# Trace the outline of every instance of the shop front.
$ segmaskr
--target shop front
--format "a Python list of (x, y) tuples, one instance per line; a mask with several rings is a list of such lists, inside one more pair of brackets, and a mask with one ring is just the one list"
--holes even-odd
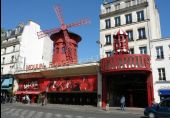
[(35, 103), (39, 101), (40, 97), (40, 96), (45, 95), (47, 96), (48, 103), (63, 104), (67, 104), (88, 105), (97, 105), (97, 84), (98, 78), (97, 74), (98, 66), (98, 62), (93, 65), (90, 64), (86, 66), (86, 65), (75, 67), (76, 66), (70, 67), (62, 67), (50, 69), (40, 70), (36, 72), (32, 70), (31, 71), (23, 72), (18, 73), (15, 75), (18, 80), (18, 83), (19, 87), (17, 91), (15, 93), (20, 101), (22, 101), (22, 97), (25, 95), (29, 95), (31, 102), (31, 103)]
[[(129, 107), (145, 107), (151, 105), (153, 98), (153, 90), (152, 79), (152, 75), (149, 62), (149, 56), (145, 55), (131, 55), (125, 54), (127, 55), (115, 55), (112, 57), (106, 58), (101, 60), (101, 64), (102, 76), (103, 76), (102, 81), (103, 90), (102, 93), (103, 94), (102, 99), (102, 106), (105, 107), (107, 103), (110, 107), (116, 106), (120, 106), (120, 99), (122, 95), (124, 95), (126, 99), (126, 106)], [(127, 60), (132, 60), (130, 61), (125, 61)], [(117, 63), (112, 63), (112, 62), (116, 62)]]
[(126, 106), (129, 107), (144, 107), (149, 106), (152, 104), (153, 98), (153, 87), (152, 72), (150, 66), (150, 56), (145, 54), (129, 54), (128, 43), (128, 37), (127, 33), (120, 29), (119, 29), (117, 33), (113, 36), (114, 41), (113, 48), (113, 55), (110, 55), (112, 56), (101, 59), (100, 64), (102, 75), (102, 107), (106, 109), (106, 106), (120, 106), (120, 102), (121, 96), (125, 96)]

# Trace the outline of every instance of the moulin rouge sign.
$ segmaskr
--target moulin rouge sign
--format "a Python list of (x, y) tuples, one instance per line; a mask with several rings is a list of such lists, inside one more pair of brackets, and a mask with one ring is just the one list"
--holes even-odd
[(39, 63), (41, 64), (36, 64), (26, 65), (26, 70), (32, 70), (41, 69), (50, 68), (63, 66), (69, 65), (66, 63), (58, 63), (54, 64), (50, 63), (47, 65), (43, 64), (45, 63)]

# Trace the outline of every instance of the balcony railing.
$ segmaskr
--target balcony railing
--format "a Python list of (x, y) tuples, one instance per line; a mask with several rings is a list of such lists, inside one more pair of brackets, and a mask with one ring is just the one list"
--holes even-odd
[(140, 4), (145, 3), (148, 1), (146, 0), (130, 0), (130, 1), (122, 3), (118, 2), (120, 1), (116, 2), (118, 1), (114, 2), (111, 2), (103, 5), (107, 8), (109, 5), (110, 3), (110, 10), (104, 9), (101, 11), (101, 15), (102, 14), (108, 13), (108, 11), (111, 12), (119, 10), (133, 6), (139, 5)]
[(140, 70), (138, 71), (142, 70), (151, 71), (150, 64), (150, 57), (149, 55), (141, 54), (124, 54), (122, 55), (116, 55), (106, 58), (102, 59), (101, 62), (101, 71), (104, 72), (121, 71), (136, 70)]

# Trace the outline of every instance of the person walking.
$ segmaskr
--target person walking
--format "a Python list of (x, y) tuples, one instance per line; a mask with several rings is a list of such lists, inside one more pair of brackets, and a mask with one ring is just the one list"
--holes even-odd
[(122, 111), (125, 111), (124, 106), (125, 108), (125, 97), (122, 95), (120, 100), (121, 108)]
[(42, 106), (44, 106), (45, 100), (45, 95), (42, 95), (42, 100), (41, 98)]

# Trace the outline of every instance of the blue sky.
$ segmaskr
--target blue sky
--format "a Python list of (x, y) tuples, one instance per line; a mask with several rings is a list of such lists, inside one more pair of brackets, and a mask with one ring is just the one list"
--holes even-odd
[[(28, 20), (31, 20), (39, 24), (43, 30), (59, 27), (59, 22), (53, 8), (56, 5), (60, 5), (62, 8), (65, 24), (68, 24), (73, 22), (78, 21), (83, 18), (89, 18), (91, 22), (90, 24), (84, 25), (77, 27), (70, 28), (69, 30), (80, 35), (82, 37), (82, 41), (79, 43), (78, 52), (78, 56), (79, 60), (83, 60), (88, 58), (95, 57), (99, 56), (99, 47), (97, 43), (96, 42), (99, 38), (99, 22), (100, 6), (103, 0), (1, 0), (1, 27), (5, 28), (6, 29), (12, 29), (14, 28), (21, 22), (27, 23)], [(159, 10), (160, 16), (161, 25), (162, 37), (170, 37), (170, 16), (168, 12), (170, 11), (170, 0), (156, 0), (156, 3)]]

